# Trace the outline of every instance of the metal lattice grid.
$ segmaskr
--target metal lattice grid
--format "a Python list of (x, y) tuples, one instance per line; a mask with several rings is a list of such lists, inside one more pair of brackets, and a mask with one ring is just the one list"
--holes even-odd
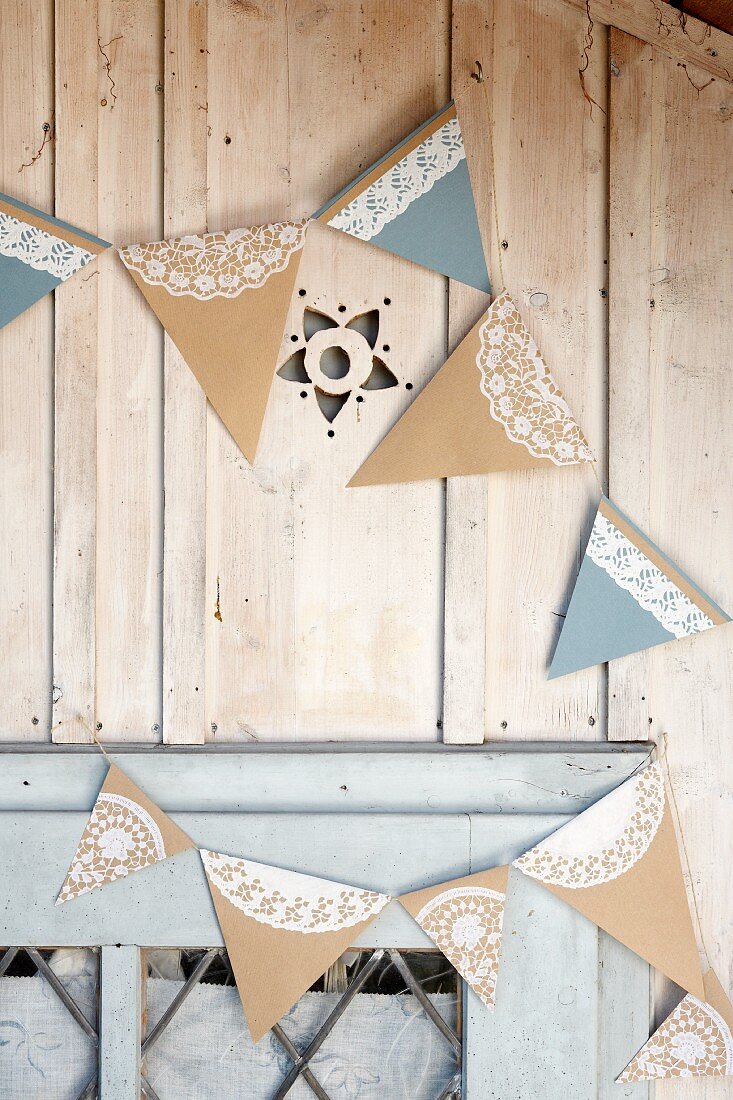
[[(99, 1046), (99, 1027), (97, 1018), (92, 1022), (48, 962), (54, 952), (50, 950), (41, 951), (35, 948), (14, 946), (0, 949), (0, 978), (25, 977), (37, 974), (51, 989), (83, 1032), (98, 1050)], [(98, 1084), (98, 1072), (96, 1069), (78, 1095), (77, 1100), (96, 1100)], [(98, 956), (95, 952), (96, 963), (96, 985), (99, 989), (99, 971)]]
[[(275, 1093), (260, 1100), (284, 1100), (300, 1078), (308, 1086), (312, 1094), (322, 1100), (334, 1100), (318, 1078), (312, 1067), (313, 1059), (337, 1026), (358, 994), (387, 992), (412, 995), (418, 1003), (421, 1011), (447, 1046), (455, 1062), (455, 1073), (433, 1100), (460, 1100), (462, 1055), (461, 1027), (462, 983), (456, 971), (440, 952), (434, 950), (408, 951), (381, 948), (374, 950), (356, 950), (342, 957), (312, 989), (340, 994), (338, 1002), (307, 1044), (301, 1050), (279, 1022), (270, 1030), (290, 1061), (290, 1066)], [(168, 953), (180, 957), (180, 973), (184, 976), (180, 989), (141, 1044), (141, 1059), (145, 1059), (199, 983), (226, 985), (234, 985), (235, 981), (226, 952), (221, 949), (193, 950)], [(450, 991), (455, 998), (457, 1028), (453, 1029), (440, 1013), (431, 999), (431, 993)], [(149, 1082), (143, 1078), (141, 1087), (146, 1100), (163, 1100)]]

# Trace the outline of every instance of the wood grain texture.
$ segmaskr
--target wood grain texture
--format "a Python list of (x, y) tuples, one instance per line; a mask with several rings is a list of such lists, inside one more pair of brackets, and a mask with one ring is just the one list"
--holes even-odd
[[(669, 5), (661, 5), (654, 0), (592, 0), (590, 11), (594, 21), (617, 29), (655, 46), (660, 52), (683, 64), (689, 64), (705, 71), (719, 79), (730, 83), (733, 79), (733, 36), (686, 13), (694, 11), (692, 5), (684, 4), (685, 15)], [(563, 0), (565, 2), (587, 14), (587, 0)]]
[[(730, 427), (733, 404), (728, 358), (733, 216), (729, 181), (719, 167), (733, 157), (729, 88), (700, 71), (676, 65), (660, 51), (619, 33), (612, 34), (614, 77), (611, 82), (611, 266), (610, 395), (611, 493), (683, 569), (728, 610), (733, 604), (729, 549), (733, 535), (733, 502), (728, 472), (733, 458)], [(731, 629), (728, 625), (615, 663), (610, 668), (609, 737), (668, 737), (668, 764), (706, 949), (728, 992), (731, 988), (730, 884), (722, 874), (714, 852), (731, 837), (727, 810), (733, 774), (725, 731), (733, 692), (730, 657)], [(700, 1096), (694, 1082), (657, 1086), (657, 1098)], [(669, 989), (661, 988), (661, 1005), (672, 1008)], [(733, 1086), (726, 1080), (715, 1095), (733, 1095)]]
[[(109, 256), (100, 277), (99, 308), (103, 323), (99, 328), (98, 353), (96, 723), (101, 739), (159, 738), (161, 715), (162, 481), (162, 333), (157, 322), (116, 256)], [(139, 0), (99, 0), (98, 47), (109, 59), (109, 72), (100, 57), (98, 84), (100, 97), (98, 159), (100, 233), (117, 244), (161, 239), (162, 97), (160, 93), (163, 21), (161, 5)]]
[[(164, 479), (163, 636), (163, 740), (167, 743), (201, 743), (205, 741), (205, 686), (206, 553), (207, 403), (204, 393), (172, 341), (166, 335), (164, 357)], [(208, 139), (207, 80), (208, 67), (207, 4), (202, 0), (165, 0), (164, 165), (176, 165), (175, 171), (164, 171), (164, 232), (167, 237), (203, 231), (207, 228), (207, 153)]]
[[(577, 71), (586, 27), (582, 16), (561, 0), (497, 0), (494, 7), (493, 56), (484, 64), (493, 103), (497, 201), (505, 283), (602, 466), (606, 448), (605, 339), (605, 93), (606, 35), (598, 28), (585, 77), (587, 89), (600, 105), (592, 108), (583, 95)], [(534, 738), (591, 738), (603, 735), (606, 702), (604, 672), (597, 668), (548, 683), (546, 675), (588, 533), (599, 490), (587, 466), (492, 475), (487, 481), (489, 525), (486, 676), (486, 738), (514, 738), (519, 730)], [(487, 119), (479, 148), (486, 152)], [(496, 282), (498, 262), (491, 267)]]
[[(32, 740), (49, 738), (51, 722), (51, 642), (53, 494), (52, 485), (53, 299), (49, 294), (0, 331), (0, 363), (3, 375), (0, 397), (0, 629), (3, 661), (3, 687), (0, 693), (0, 728), (2, 735)], [(3, 61), (0, 67), (0, 191), (53, 213), (53, 142), (47, 140), (41, 154), (36, 156), (44, 141), (43, 123), (53, 126), (53, 12), (51, 0), (11, 1), (0, 10), (0, 39), (3, 44)]]
[[(78, 277), (59, 287), (55, 294), (54, 509), (53, 721), (52, 736), (55, 742), (92, 742), (95, 719), (97, 462), (97, 366), (99, 283), (101, 270), (109, 280), (112, 259), (108, 254), (97, 260)], [(97, 174), (99, 94), (98, 89), (99, 52), (97, 30), (97, 0), (74, 0), (56, 5), (55, 37), (56, 215), (92, 233), (98, 233), (98, 193)]]

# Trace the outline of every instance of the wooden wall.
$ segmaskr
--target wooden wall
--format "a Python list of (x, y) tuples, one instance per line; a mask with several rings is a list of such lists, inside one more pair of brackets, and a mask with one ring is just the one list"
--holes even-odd
[[(298, 331), (303, 305), (353, 314), (376, 308), (398, 386), (350, 407), (330, 426), (297, 386), (276, 377), (257, 463), (249, 469), (112, 252), (0, 332), (0, 633), (3, 643), (0, 735), (7, 740), (89, 741), (94, 728), (110, 741), (604, 739), (669, 738), (670, 760), (701, 905), (723, 976), (733, 962), (733, 943), (722, 935), (731, 901), (708, 837), (728, 835), (733, 772), (727, 741), (732, 697), (729, 627), (552, 683), (543, 679), (592, 519), (598, 486), (587, 470), (548, 471), (345, 492), (344, 483), (419, 388), (475, 321), (482, 296), (325, 229), (314, 234), (285, 338)], [(498, 283), (487, 133), (494, 116), (498, 210), (505, 280), (589, 436), (613, 495), (724, 607), (733, 608), (729, 302), (731, 261), (732, 85), (597, 22), (582, 93), (578, 68), (588, 26), (582, 5), (556, 0), (436, 0), (418, 4), (300, 0), (24, 0), (5, 0), (0, 8), (0, 189), (120, 243), (307, 214), (457, 91), (474, 88), (466, 119), (483, 230)], [(487, 76), (480, 88), (469, 80), (476, 59)]]

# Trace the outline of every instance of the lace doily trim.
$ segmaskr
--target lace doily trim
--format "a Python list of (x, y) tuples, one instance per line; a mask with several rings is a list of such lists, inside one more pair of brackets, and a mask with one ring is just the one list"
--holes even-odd
[(65, 901), (166, 858), (165, 844), (160, 830), (151, 815), (135, 801), (114, 792), (104, 792), (99, 795), (58, 898), (59, 903)]
[(671, 1077), (712, 1076), (730, 1075), (733, 1071), (733, 1037), (727, 1023), (713, 1007), (688, 994), (649, 1040), (617, 1080), (623, 1083)]
[(715, 625), (707, 615), (600, 511), (596, 516), (587, 549), (588, 556), (598, 566), (620, 587), (629, 593), (640, 607), (654, 616), (661, 626), (677, 639), (709, 629)]
[(536, 344), (526, 328), (514, 303), (507, 293), (503, 293), (492, 303), (487, 318), (479, 332), (481, 346), (475, 361), (481, 374), (480, 390), (488, 400), (492, 418), (503, 427), (509, 440), (524, 446), (533, 457), (547, 459), (560, 466), (593, 461), (593, 456), (582, 432), (540, 354)]
[(330, 226), (363, 240), (370, 240), (408, 208), (410, 204), (431, 190), (434, 185), (466, 158), (459, 121), (454, 117), (436, 130), (433, 134), (407, 154), (327, 221)]
[(375, 917), (391, 899), (384, 895), (220, 854), (203, 850), (201, 854), (210, 880), (227, 900), (247, 916), (257, 921), (277, 928), (304, 933), (329, 932), (352, 926)]
[(254, 228), (187, 236), (171, 240), (134, 246), (120, 250), (120, 256), (128, 269), (137, 273), (145, 283), (162, 287), (174, 296), (188, 295), (204, 301), (214, 297), (235, 298), (246, 289), (256, 289), (264, 285), (270, 276), (285, 269), (293, 253), (303, 248), (308, 223), (306, 219), (299, 222), (274, 223)]
[(612, 880), (624, 874), (645, 854), (655, 837), (664, 815), (666, 801), (663, 776), (659, 764), (653, 764), (628, 781), (516, 860), (514, 865), (526, 874), (543, 882), (571, 889), (580, 889), (595, 886)]
[(495, 989), (498, 970), (505, 895), (487, 888), (478, 886), (466, 886), (448, 890), (436, 896), (421, 909), (415, 918), (417, 922), (470, 985), (485, 1004), (492, 1008), (495, 1002)]
[(92, 259), (94, 254), (84, 249), (31, 224), (24, 222), (5, 212), (0, 211), (0, 255), (16, 259), (35, 270), (46, 272), (59, 281), (63, 281), (76, 273)]

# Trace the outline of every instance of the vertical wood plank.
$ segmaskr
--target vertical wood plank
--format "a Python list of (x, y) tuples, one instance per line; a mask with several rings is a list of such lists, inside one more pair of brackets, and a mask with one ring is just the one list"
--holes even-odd
[[(93, 738), (95, 684), (97, 393), (98, 303), (100, 266), (109, 280), (111, 257), (107, 254), (78, 276), (58, 288), (55, 295), (54, 496), (53, 739), (58, 742), (90, 742)], [(56, 3), (55, 22), (56, 138), (56, 215), (90, 232), (97, 233), (97, 121), (99, 109), (98, 82), (97, 0), (74, 0)]]
[(113, 945), (101, 947), (100, 1036), (99, 1065), (99, 1100), (140, 1100), (140, 1038), (142, 1014), (140, 947), (131, 945)]
[[(255, 469), (251, 471), (213, 417), (209, 424), (209, 507), (207, 611), (207, 713), (218, 738), (435, 738), (440, 710), (443, 490), (441, 483), (345, 491), (349, 477), (410, 400), (405, 383), (417, 388), (441, 363), (445, 350), (445, 280), (321, 226), (315, 226), (302, 264), (294, 306), (284, 346), (300, 331), (304, 303), (345, 318), (373, 307), (380, 311), (380, 343), (388, 343), (402, 386), (352, 403), (329, 428), (312, 396), (304, 402), (297, 387), (276, 376)], [(447, 99), (447, 6), (439, 0), (406, 35), (400, 14), (386, 5), (346, 3), (333, 10), (303, 2), (271, 11), (264, 20), (238, 4), (210, 15), (209, 119), (212, 129), (209, 206), (210, 225), (242, 224), (308, 213)], [(249, 185), (245, 204), (232, 202), (245, 174)], [(257, 73), (271, 74), (265, 89)]]
[[(733, 603), (728, 551), (733, 539), (733, 492), (731, 485), (733, 393), (728, 362), (730, 285), (733, 277), (731, 191), (725, 170), (733, 156), (730, 87), (674, 62), (632, 38), (614, 32), (612, 46), (610, 179), (612, 222), (611, 285), (614, 289), (610, 336), (610, 418), (611, 492), (686, 571), (727, 610)], [(729, 993), (733, 947), (728, 916), (733, 898), (709, 838), (730, 838), (729, 802), (733, 771), (726, 733), (733, 692), (730, 658), (731, 626), (724, 626), (610, 665), (609, 733), (612, 738), (668, 735), (668, 765), (679, 811), (679, 821), (708, 956)], [(656, 1085), (656, 1099), (688, 1100), (700, 1095), (699, 1081)], [(660, 982), (657, 1023), (675, 1002)], [(733, 1095), (732, 1084), (721, 1082), (720, 1095)]]
[[(207, 406), (205, 395), (172, 341), (166, 335), (164, 373), (164, 485), (163, 690), (163, 738), (166, 743), (203, 743), (205, 738), (206, 506), (206, 468)], [(207, 220), (207, 5), (205, 0), (165, 0), (165, 128), (164, 224), (166, 237), (205, 231)]]
[[(448, 743), (480, 743), (484, 740), (486, 691), (487, 569), (489, 519), (487, 485), (484, 477), (446, 479), (444, 634), (443, 701), (443, 739)], [(486, 150), (486, 122), (491, 109), (490, 81), (472, 82), (471, 75), (478, 60), (486, 76), (492, 67), (494, 2), (479, 3), (474, 0), (452, 0), (452, 93), (460, 98), (460, 115), (481, 231), (491, 277), (495, 283), (499, 275), (492, 257), (496, 255), (491, 188), (490, 152)], [(486, 306), (485, 295), (453, 281), (450, 286), (448, 335), (450, 352), (461, 341)]]
[[(601, 107), (588, 108), (577, 76), (588, 18), (560, 0), (495, 0), (493, 60), (486, 77), (492, 81), (499, 231), (508, 248), (502, 250), (505, 282), (603, 466), (606, 443), (605, 349), (606, 233), (605, 119), (607, 39), (604, 29), (596, 25), (585, 85)], [(605, 678), (602, 668), (547, 682), (546, 674), (578, 568), (599, 491), (587, 467), (493, 475), (488, 480), (489, 534), (486, 681), (487, 737), (592, 738), (603, 735), (605, 720)]]
[[(0, 331), (0, 363), (4, 380), (0, 392), (0, 635), (3, 645), (3, 685), (0, 694), (0, 736), (9, 739), (33, 740), (49, 738), (51, 722), (51, 603), (53, 491), (52, 486), (53, 298), (49, 294)], [(48, 142), (37, 156), (44, 139), (43, 124), (53, 125), (53, 0), (8, 0), (0, 12), (0, 190), (53, 214), (53, 141)]]
[[(157, 740), (161, 721), (162, 480), (162, 337), (160, 326), (116, 256), (100, 278), (99, 309), (104, 321), (99, 330), (98, 423), (96, 718), (101, 738), (112, 740)], [(110, 61), (99, 60), (99, 176), (100, 233), (117, 244), (161, 238), (162, 150), (162, 3), (139, 0), (99, 0), (99, 47)]]

